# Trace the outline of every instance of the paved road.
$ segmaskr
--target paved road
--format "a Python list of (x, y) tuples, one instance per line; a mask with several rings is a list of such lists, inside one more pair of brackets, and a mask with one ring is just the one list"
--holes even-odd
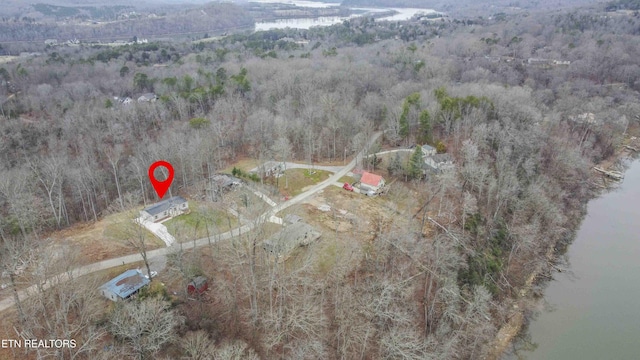
[[(333, 166), (313, 165), (298, 163), (286, 162), (286, 169), (309, 169), (322, 170), (330, 172), (335, 173), (343, 169), (345, 166)], [(250, 172), (258, 172), (258, 167), (257, 167), (250, 170)]]
[[(412, 153), (416, 150), (414, 149), (408, 149), (404, 148), (402, 149), (398, 149), (382, 151), (377, 153), (375, 153), (376, 156), (386, 154), (398, 152), (410, 152)], [(366, 157), (369, 157), (375, 155), (373, 154), (371, 154)]]
[[(147, 258), (152, 259), (169, 254), (180, 249), (187, 250), (196, 247), (200, 247), (224, 240), (239, 236), (252, 230), (256, 224), (267, 222), (273, 216), (279, 212), (291, 206), (301, 203), (321, 190), (325, 189), (333, 184), (355, 167), (357, 159), (363, 156), (364, 148), (351, 162), (324, 181), (315, 185), (306, 191), (287, 201), (273, 207), (268, 211), (263, 214), (255, 221), (243, 225), (238, 228), (232, 230), (221, 234), (179, 244), (174, 243), (172, 246), (158, 249), (147, 252)], [(141, 254), (131, 254), (98, 262), (77, 268), (71, 271), (72, 278), (85, 275), (104, 270), (114, 267), (143, 261)], [(58, 282), (63, 282), (69, 279), (68, 274), (63, 274), (48, 279), (44, 286), (44, 289), (54, 285)], [(9, 308), (14, 305), (13, 296), (0, 300), (0, 312)], [(19, 297), (23, 299), (38, 291), (35, 285), (18, 292)], [(370, 147), (378, 138), (383, 132), (376, 132), (370, 139), (367, 147)], [(51, 279), (56, 278), (56, 281)]]

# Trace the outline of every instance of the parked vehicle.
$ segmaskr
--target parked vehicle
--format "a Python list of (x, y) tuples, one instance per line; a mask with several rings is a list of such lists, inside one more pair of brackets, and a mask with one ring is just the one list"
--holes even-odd
[(354, 191), (354, 189), (352, 185), (347, 182), (345, 182), (343, 186), (343, 190), (344, 189), (348, 191)]
[[(157, 276), (157, 271), (152, 271), (150, 272), (151, 278), (153, 278)], [(148, 275), (144, 275), (148, 280), (149, 276)]]

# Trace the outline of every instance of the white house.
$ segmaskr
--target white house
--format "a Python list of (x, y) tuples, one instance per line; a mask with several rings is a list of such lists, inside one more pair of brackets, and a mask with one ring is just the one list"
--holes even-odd
[(421, 146), (422, 150), (423, 156), (432, 156), (436, 154), (437, 153), (436, 148), (435, 148), (432, 146), (426, 144)]
[(141, 218), (148, 221), (157, 222), (166, 218), (178, 216), (189, 211), (188, 201), (178, 195), (151, 205), (140, 211)]
[(138, 103), (145, 102), (154, 102), (159, 98), (153, 93), (148, 93), (141, 95), (137, 100)]
[(363, 172), (362, 176), (360, 180), (360, 191), (365, 194), (371, 192), (375, 193), (376, 192), (385, 185), (385, 181), (382, 176), (367, 172)]
[(425, 170), (431, 170), (442, 171), (453, 167), (453, 159), (450, 154), (445, 153), (443, 154), (436, 154), (432, 156), (426, 157), (425, 156), (424, 163), (426, 166)]

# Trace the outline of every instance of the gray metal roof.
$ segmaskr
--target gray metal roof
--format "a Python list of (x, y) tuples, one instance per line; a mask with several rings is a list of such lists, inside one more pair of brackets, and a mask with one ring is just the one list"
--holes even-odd
[(281, 255), (287, 253), (295, 248), (299, 246), (305, 246), (321, 237), (321, 233), (316, 230), (309, 224), (302, 222), (297, 222), (287, 226), (267, 240), (263, 241), (263, 248), (275, 254)]
[(208, 281), (209, 280), (205, 277), (203, 276), (199, 276), (195, 278), (190, 283), (199, 288), (200, 287)]
[(153, 216), (161, 213), (173, 207), (182, 204), (188, 201), (180, 196), (175, 196), (168, 199), (163, 200), (148, 207), (143, 210), (145, 212)]
[(212, 175), (211, 179), (214, 184), (221, 187), (228, 187), (239, 184), (243, 181), (242, 180), (236, 177), (230, 175), (222, 174), (217, 174), (213, 176)]
[(284, 218), (285, 221), (291, 224), (296, 223), (302, 221), (302, 219), (300, 216), (293, 214), (287, 214)]
[(101, 288), (106, 289), (123, 299), (126, 298), (151, 282), (138, 270), (134, 269), (132, 270), (128, 270), (101, 286)]

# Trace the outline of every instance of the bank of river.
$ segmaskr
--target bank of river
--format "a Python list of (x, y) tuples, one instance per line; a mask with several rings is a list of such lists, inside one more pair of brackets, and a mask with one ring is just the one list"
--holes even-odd
[[(532, 343), (537, 345), (534, 351), (519, 353), (527, 359), (560, 359), (564, 360), (581, 359), (640, 359), (640, 313), (638, 304), (640, 300), (640, 160), (631, 164), (619, 189), (602, 195), (589, 203), (586, 216), (567, 254), (570, 263), (569, 272), (557, 273), (545, 291), (546, 309), (530, 324), (528, 329)], [(504, 356), (507, 360), (517, 358), (512, 354)]]
[[(272, 29), (294, 28), (299, 29), (308, 29), (314, 26), (328, 26), (340, 23), (348, 19), (356, 17), (369, 15), (374, 17), (377, 13), (393, 11), (393, 15), (385, 16), (377, 18), (378, 21), (386, 20), (391, 21), (400, 21), (407, 20), (419, 13), (427, 14), (436, 12), (436, 10), (412, 8), (351, 8), (353, 15), (344, 17), (340, 16), (326, 16), (311, 18), (295, 18), (281, 19), (270, 21), (258, 22), (255, 26), (255, 31), (262, 31)], [(340, 3), (328, 3), (299, 0), (251, 0), (251, 2), (266, 4), (275, 3), (281, 3), (300, 7), (319, 8), (326, 8), (340, 6)]]

